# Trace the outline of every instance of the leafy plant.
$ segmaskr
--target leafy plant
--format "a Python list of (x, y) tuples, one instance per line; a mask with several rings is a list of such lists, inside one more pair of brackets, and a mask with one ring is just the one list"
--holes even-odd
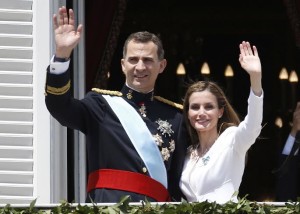
[(218, 204), (214, 202), (210, 202), (206, 201), (189, 203), (183, 200), (181, 203), (153, 203), (146, 201), (143, 202), (139, 205), (130, 203), (131, 201), (129, 196), (125, 196), (120, 201), (120, 202), (110, 206), (94, 203), (90, 204), (74, 204), (64, 201), (60, 203), (60, 205), (49, 210), (42, 210), (35, 206), (36, 200), (32, 201), (28, 207), (19, 208), (15, 208), (8, 204), (4, 207), (0, 209), (0, 214), (42, 214), (46, 213), (61, 214), (72, 214), (70, 213), (79, 214), (121, 214), (125, 213), (132, 214), (193, 214), (199, 213), (204, 214), (271, 214), (300, 214), (300, 198), (295, 202), (290, 201), (285, 203), (285, 206), (277, 206), (270, 204), (261, 203), (247, 200), (246, 197), (239, 199), (237, 203), (231, 201), (224, 204)]

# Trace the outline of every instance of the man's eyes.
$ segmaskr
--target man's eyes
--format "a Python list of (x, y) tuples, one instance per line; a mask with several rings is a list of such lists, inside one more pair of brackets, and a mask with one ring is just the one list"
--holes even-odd
[[(129, 58), (128, 62), (129, 61), (131, 63), (138, 63), (139, 59), (137, 58)], [(150, 58), (145, 58), (141, 60), (145, 63), (152, 62), (154, 61)]]
[(133, 63), (138, 62), (138, 59), (134, 58), (129, 58), (129, 62)]

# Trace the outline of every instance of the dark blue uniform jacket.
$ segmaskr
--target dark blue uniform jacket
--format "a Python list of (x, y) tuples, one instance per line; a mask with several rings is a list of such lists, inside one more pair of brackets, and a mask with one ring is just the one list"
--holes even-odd
[[(70, 75), (68, 71), (60, 75), (51, 74), (48, 67), (46, 86), (46, 104), (48, 109), (52, 116), (64, 126), (82, 131), (86, 136), (86, 142), (88, 161), (88, 173), (92, 172), (99, 169), (116, 169), (137, 172), (145, 175), (149, 175), (146, 167), (143, 161), (138, 154), (117, 117), (108, 104), (102, 95), (107, 94), (113, 96), (121, 96), (134, 108), (138, 111), (152, 134), (155, 138), (162, 155), (168, 175), (168, 189), (173, 201), (180, 201), (183, 196), (179, 188), (179, 181), (183, 165), (186, 148), (186, 132), (183, 124), (182, 111), (182, 106), (165, 99), (154, 96), (154, 91), (147, 94), (142, 94), (132, 90), (124, 85), (121, 92), (96, 89), (87, 93), (84, 99), (80, 100), (74, 99), (71, 95), (70, 84)], [(90, 199), (95, 202), (119, 202), (120, 198), (125, 195), (130, 195), (132, 201), (136, 201), (145, 200), (145, 196), (129, 192), (107, 189), (96, 189), (88, 193), (87, 203)], [(162, 121), (167, 124), (172, 128), (166, 131), (170, 133), (163, 133), (159, 123)], [(154, 199), (147, 198), (150, 202)]]

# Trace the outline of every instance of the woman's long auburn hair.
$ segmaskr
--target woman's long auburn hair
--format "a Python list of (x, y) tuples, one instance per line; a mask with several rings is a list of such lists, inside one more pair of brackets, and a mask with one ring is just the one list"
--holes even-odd
[(224, 108), (224, 111), (222, 116), (218, 121), (217, 128), (219, 135), (227, 128), (231, 126), (238, 126), (240, 122), (240, 120), (237, 114), (230, 103), (229, 102), (225, 95), (223, 91), (215, 82), (209, 81), (198, 81), (189, 86), (187, 90), (184, 98), (183, 109), (183, 114), (184, 118), (190, 138), (190, 142), (193, 147), (196, 147), (199, 143), (197, 131), (192, 126), (189, 121), (188, 117), (189, 105), (189, 100), (191, 95), (196, 92), (208, 91), (212, 93), (217, 99), (218, 107), (219, 109)]

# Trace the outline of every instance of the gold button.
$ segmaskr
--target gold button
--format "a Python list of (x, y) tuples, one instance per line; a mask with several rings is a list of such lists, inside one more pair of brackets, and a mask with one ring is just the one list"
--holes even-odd
[(143, 173), (146, 173), (147, 172), (147, 168), (145, 167), (142, 168)]

